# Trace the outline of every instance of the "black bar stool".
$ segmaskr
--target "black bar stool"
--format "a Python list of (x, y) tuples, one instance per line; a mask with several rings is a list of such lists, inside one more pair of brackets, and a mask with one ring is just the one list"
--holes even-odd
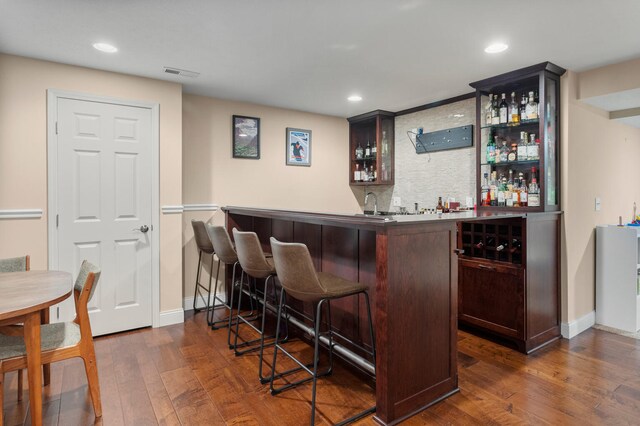
[[(267, 294), (269, 294), (269, 281), (271, 281), (275, 300), (276, 289), (274, 281), (276, 274), (276, 270), (273, 264), (273, 257), (265, 255), (256, 232), (243, 232), (233, 228), (233, 238), (236, 244), (240, 265), (247, 276), (247, 281), (253, 277), (253, 286), (249, 281), (247, 294), (258, 303), (262, 303), (262, 323), (259, 330), (250, 320), (239, 312), (242, 305), (242, 292), (243, 281), (241, 285), (241, 289), (238, 293), (238, 305), (234, 351), (237, 356), (259, 349), (260, 351), (258, 374), (261, 383), (267, 383), (271, 378), (262, 376), (262, 359), (264, 351), (264, 329), (267, 311)], [(261, 336), (259, 338), (243, 342), (240, 346), (249, 346), (259, 342), (259, 346), (239, 351), (238, 339), (240, 322), (245, 323)], [(264, 288), (261, 298), (255, 281), (264, 279)]]
[[(331, 374), (333, 358), (333, 332), (331, 328), (331, 319), (330, 300), (362, 294), (366, 303), (368, 318), (370, 338), (372, 343), (372, 351), (367, 351), (371, 356), (375, 367), (375, 340), (369, 298), (366, 287), (358, 283), (347, 280), (328, 273), (316, 272), (310, 254), (306, 245), (297, 243), (282, 243), (272, 237), (270, 241), (278, 279), (281, 283), (282, 289), (279, 300), (275, 342), (270, 389), (272, 396), (313, 379), (311, 407), (311, 425), (315, 424), (316, 378)], [(301, 301), (315, 303), (315, 308), (313, 321), (314, 335), (314, 347), (313, 370), (310, 369), (281, 346), (279, 338), (279, 328), (285, 306), (285, 294)], [(275, 377), (277, 354), (279, 349), (313, 377), (288, 384), (279, 388), (275, 388), (273, 381)], [(328, 330), (324, 334), (328, 336), (329, 343), (328, 347), (330, 364), (328, 371), (318, 374), (319, 348), (323, 304), (327, 307)], [(376, 411), (375, 405), (339, 423), (341, 425), (350, 423)], [(288, 310), (284, 316), (288, 318)]]
[[(230, 349), (233, 348), (231, 341), (231, 333), (233, 322), (233, 297), (234, 291), (238, 284), (236, 282), (236, 269), (239, 264), (237, 253), (225, 228), (221, 226), (215, 226), (208, 224), (206, 228), (208, 234), (215, 251), (218, 258), (218, 262), (216, 274), (216, 284), (214, 290), (217, 298), (217, 289), (220, 270), (220, 264), (223, 263), (227, 266), (233, 265), (232, 274), (232, 284), (230, 294), (230, 302), (228, 303), (219, 299), (229, 311), (228, 317), (220, 320), (213, 320), (213, 310), (211, 316), (211, 326), (214, 330), (228, 326), (228, 333), (227, 342)], [(242, 270), (241, 280), (244, 273)]]
[[(207, 321), (209, 316), (211, 293), (211, 288), (212, 282), (214, 249), (207, 233), (205, 225), (202, 221), (192, 220), (191, 222), (194, 233), (195, 242), (199, 253), (193, 303), (193, 309), (195, 313), (201, 311), (195, 306), (199, 296), (205, 303), (205, 308), (207, 312)], [(202, 266), (202, 259), (203, 253), (207, 254), (211, 256), (210, 273), (208, 287), (206, 287), (199, 282)], [(206, 301), (200, 289), (206, 290), (207, 294)]]

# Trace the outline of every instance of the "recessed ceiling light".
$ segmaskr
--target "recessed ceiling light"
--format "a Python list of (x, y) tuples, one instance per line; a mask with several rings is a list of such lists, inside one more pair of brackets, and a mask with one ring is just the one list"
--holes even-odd
[(362, 101), (362, 97), (358, 95), (352, 95), (352, 96), (347, 97), (348, 101), (354, 102), (357, 102)]
[(114, 46), (107, 43), (94, 43), (93, 46), (96, 49), (103, 52), (110, 53), (114, 53), (118, 51), (118, 49)]
[(484, 51), (487, 53), (499, 53), (504, 51), (508, 49), (508, 45), (504, 43), (493, 43), (485, 48)]

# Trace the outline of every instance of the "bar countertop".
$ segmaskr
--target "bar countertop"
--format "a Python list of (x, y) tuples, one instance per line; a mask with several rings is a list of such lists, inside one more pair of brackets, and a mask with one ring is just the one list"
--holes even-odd
[(365, 227), (382, 227), (436, 222), (465, 221), (489, 219), (493, 218), (497, 219), (518, 218), (536, 215), (559, 214), (563, 212), (538, 213), (516, 212), (487, 212), (467, 211), (437, 214), (423, 214), (387, 215), (355, 214), (328, 213), (288, 210), (232, 206), (226, 206), (221, 209), (226, 212), (248, 214), (253, 216), (278, 219), (303, 219), (311, 223), (340, 223)]

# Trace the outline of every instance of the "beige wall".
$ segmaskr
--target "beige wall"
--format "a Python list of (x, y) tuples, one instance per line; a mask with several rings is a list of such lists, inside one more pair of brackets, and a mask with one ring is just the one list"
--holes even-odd
[(629, 90), (640, 89), (640, 58), (603, 67), (597, 68), (580, 73), (577, 89), (577, 99), (584, 99)]
[[(215, 203), (221, 206), (229, 205), (330, 212), (355, 213), (360, 211), (358, 201), (348, 184), (348, 124), (347, 119), (185, 94), (183, 98), (183, 204)], [(260, 117), (260, 132), (261, 160), (233, 159), (231, 150), (232, 118), (233, 114)], [(184, 275), (184, 297), (193, 296), (197, 256), (190, 219), (198, 219), (224, 224), (224, 214), (219, 211), (214, 214), (210, 212), (188, 212), (183, 215)], [(285, 166), (285, 130), (288, 126), (312, 130), (312, 167)], [(204, 276), (202, 282), (208, 279)]]
[[(640, 204), (640, 168), (638, 164), (640, 157), (640, 130), (609, 120), (607, 112), (592, 107), (578, 100), (579, 93), (599, 91), (599, 87), (614, 86), (611, 82), (621, 77), (619, 71), (629, 66), (616, 65), (578, 74), (569, 71), (562, 79), (562, 127), (563, 139), (562, 162), (562, 207), (565, 212), (563, 230), (564, 241), (563, 250), (563, 322), (572, 322), (595, 310), (595, 226), (602, 224), (616, 224), (620, 215), (626, 223), (631, 219), (634, 201)], [(594, 203), (596, 197), (601, 197), (602, 211), (595, 212)], [(640, 61), (632, 61), (635, 65), (635, 76), (640, 75)], [(628, 82), (614, 84), (620, 87)], [(640, 88), (640, 80), (634, 83)]]
[[(0, 220), (0, 258), (30, 253), (33, 269), (47, 269), (47, 89), (55, 89), (94, 95), (149, 102), (160, 103), (160, 205), (180, 205), (182, 197), (182, 102), (181, 85), (177, 84), (8, 55), (0, 55), (0, 209), (38, 208), (44, 211), (42, 219)], [(180, 215), (160, 216), (161, 312), (181, 308), (182, 287), (181, 234), (182, 220)]]

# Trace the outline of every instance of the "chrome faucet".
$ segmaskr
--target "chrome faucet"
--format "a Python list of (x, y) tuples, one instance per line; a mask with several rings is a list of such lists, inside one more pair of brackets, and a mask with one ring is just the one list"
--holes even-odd
[(377, 197), (375, 193), (371, 192), (367, 192), (365, 196), (364, 202), (364, 206), (365, 208), (368, 202), (369, 195), (372, 195), (374, 199), (374, 209), (373, 214), (376, 215), (378, 214), (378, 210)]

